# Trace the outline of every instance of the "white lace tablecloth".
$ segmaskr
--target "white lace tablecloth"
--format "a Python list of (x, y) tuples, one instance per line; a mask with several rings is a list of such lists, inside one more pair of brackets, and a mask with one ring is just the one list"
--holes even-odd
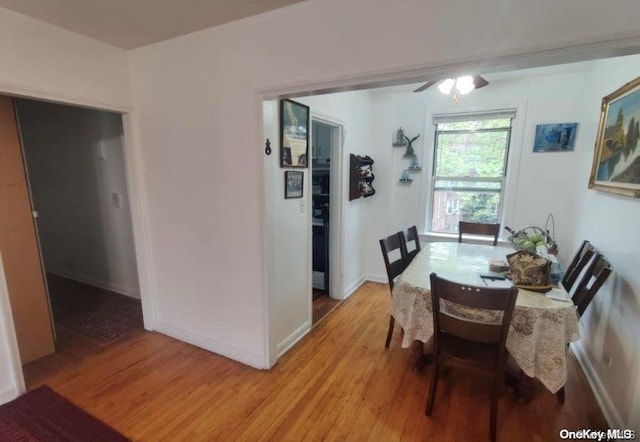
[[(401, 347), (410, 347), (415, 340), (427, 343), (433, 336), (433, 325), (429, 275), (432, 271), (444, 278), (471, 285), (484, 285), (479, 273), (488, 271), (488, 259), (503, 259), (515, 250), (508, 247), (479, 245), (449, 242), (426, 243), (423, 249), (398, 279), (394, 288), (389, 312), (405, 331)], [(576, 311), (572, 303), (550, 299), (544, 294), (520, 289), (506, 344), (507, 349), (517, 364), (529, 377), (536, 378), (552, 393), (556, 392), (566, 383), (566, 344), (579, 339), (578, 322)], [(491, 321), (490, 317), (472, 315), (479, 319)], [(565, 292), (561, 287), (552, 290)]]

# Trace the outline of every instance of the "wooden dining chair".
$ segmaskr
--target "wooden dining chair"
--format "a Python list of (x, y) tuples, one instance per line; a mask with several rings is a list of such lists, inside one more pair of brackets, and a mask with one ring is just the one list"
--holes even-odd
[[(612, 270), (610, 265), (603, 255), (596, 253), (596, 255), (580, 280), (572, 296), (572, 300), (576, 307), (579, 316), (583, 315), (592, 300), (609, 276)], [(564, 385), (556, 394), (558, 402), (563, 404), (565, 401), (565, 390)]]
[(612, 270), (610, 265), (603, 255), (596, 253), (595, 257), (585, 272), (572, 295), (572, 299), (577, 308), (578, 314), (582, 316), (592, 300), (609, 276)]
[[(393, 291), (395, 280), (406, 268), (407, 264), (403, 256), (402, 249), (405, 247), (404, 242), (404, 236), (400, 231), (395, 234), (379, 240), (387, 273), (391, 297), (393, 295)], [(394, 317), (390, 315), (389, 327), (385, 344), (385, 348), (389, 347), (392, 336), (395, 323)], [(397, 252), (394, 254), (391, 252)]]
[(561, 283), (567, 292), (570, 292), (578, 277), (586, 265), (591, 259), (596, 250), (589, 241), (585, 239), (567, 268), (561, 281)]
[[(439, 277), (434, 273), (430, 273), (434, 334), (433, 346), (434, 372), (431, 382), (426, 410), (426, 414), (430, 416), (432, 412), (436, 393), (439, 374), (444, 363), (450, 361), (466, 363), (482, 369), (492, 375), (490, 413), (490, 437), (493, 442), (496, 437), (496, 423), (498, 395), (503, 383), (507, 353), (505, 344), (518, 292), (518, 288), (496, 288), (478, 287), (460, 284)], [(450, 314), (442, 308), (441, 300), (469, 307), (487, 310), (502, 311), (502, 320), (498, 323), (484, 323)]]
[(458, 236), (458, 242), (461, 243), (463, 234), (481, 235), (489, 236), (493, 236), (493, 246), (497, 245), (498, 238), (500, 230), (500, 224), (492, 224), (476, 223), (460, 221), (458, 228), (459, 235)]
[[(414, 225), (405, 232), (399, 232), (403, 235), (402, 250), (402, 255), (407, 267), (419, 252), (420, 252), (421, 248), (417, 227)], [(412, 250), (408, 250), (410, 245), (412, 246)]]

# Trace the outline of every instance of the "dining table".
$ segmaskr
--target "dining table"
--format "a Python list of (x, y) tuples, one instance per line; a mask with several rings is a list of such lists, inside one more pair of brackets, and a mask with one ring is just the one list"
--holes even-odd
[[(493, 281), (482, 278), (481, 274), (488, 272), (490, 260), (505, 260), (507, 255), (516, 252), (513, 248), (500, 245), (496, 246), (453, 242), (430, 242), (425, 244), (395, 283), (390, 304), (390, 313), (404, 331), (401, 346), (405, 348), (413, 346), (415, 341), (422, 357), (423, 343), (430, 343), (434, 332), (430, 286), (430, 274), (435, 273), (439, 276), (460, 283), (478, 286), (484, 286), (493, 282), (509, 286), (510, 281)], [(567, 344), (579, 340), (578, 318), (575, 307), (565, 290), (559, 285), (544, 293), (519, 288), (517, 299), (506, 341), (506, 349), (517, 366), (527, 377), (539, 380), (550, 392), (555, 393), (565, 384), (567, 377)], [(499, 321), (490, 311), (467, 308), (462, 311), (454, 311), (455, 314), (475, 320), (490, 322)], [(417, 357), (413, 363), (419, 364)]]

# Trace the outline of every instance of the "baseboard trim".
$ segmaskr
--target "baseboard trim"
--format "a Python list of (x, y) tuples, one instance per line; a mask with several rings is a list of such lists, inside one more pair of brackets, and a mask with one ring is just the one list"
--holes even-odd
[(590, 386), (608, 424), (610, 428), (625, 428), (619, 413), (610, 398), (595, 369), (591, 363), (583, 347), (580, 342), (573, 342), (570, 347), (574, 354)]
[(250, 353), (222, 343), (215, 340), (167, 323), (159, 320), (156, 323), (155, 331), (176, 339), (244, 364), (257, 369), (264, 369), (268, 368), (264, 364), (265, 358), (261, 355)]
[(355, 292), (365, 281), (365, 277), (361, 275), (356, 281), (345, 288), (343, 294), (343, 298), (341, 299), (345, 300)]
[(49, 273), (86, 284), (127, 296), (137, 299), (140, 299), (139, 291), (131, 288), (124, 287), (114, 284), (108, 282), (100, 281), (90, 277), (72, 272), (56, 269), (52, 270), (47, 269), (47, 273)]
[(19, 391), (15, 389), (11, 389), (0, 393), (0, 405), (7, 403), (15, 399), (19, 396)]
[(388, 277), (385, 275), (372, 274), (369, 274), (365, 275), (365, 280), (380, 283), (384, 283), (384, 284), (388, 283)]
[(301, 339), (312, 329), (308, 321), (303, 324), (286, 338), (279, 344), (278, 344), (276, 349), (277, 353), (277, 360)]

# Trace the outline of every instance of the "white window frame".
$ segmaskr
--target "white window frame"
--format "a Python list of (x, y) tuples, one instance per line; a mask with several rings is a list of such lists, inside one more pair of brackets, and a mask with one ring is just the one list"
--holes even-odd
[[(451, 201), (447, 201), (446, 214), (451, 215), (455, 214), (459, 212), (459, 200), (449, 200)], [(456, 203), (451, 205), (452, 207), (450, 208), (449, 202), (454, 203)]]
[[(502, 110), (514, 110), (516, 115), (512, 118), (511, 133), (506, 174), (502, 202), (502, 213), (499, 221), (502, 227), (514, 224), (514, 212), (516, 204), (519, 172), (524, 133), (524, 122), (526, 118), (527, 101), (515, 103), (511, 102), (464, 106), (453, 104), (449, 107), (444, 107), (435, 112), (431, 109), (425, 109), (425, 130), (426, 138), (423, 170), (427, 171), (421, 190), (421, 238), (427, 241), (457, 240), (458, 234), (430, 231), (433, 190), (434, 183), (433, 174), (436, 127), (434, 123), (434, 117), (449, 115), (460, 116), (466, 114), (473, 115), (487, 113), (496, 113)], [(506, 243), (506, 236), (503, 228), (501, 230), (499, 242)], [(481, 238), (478, 243), (484, 243)]]

